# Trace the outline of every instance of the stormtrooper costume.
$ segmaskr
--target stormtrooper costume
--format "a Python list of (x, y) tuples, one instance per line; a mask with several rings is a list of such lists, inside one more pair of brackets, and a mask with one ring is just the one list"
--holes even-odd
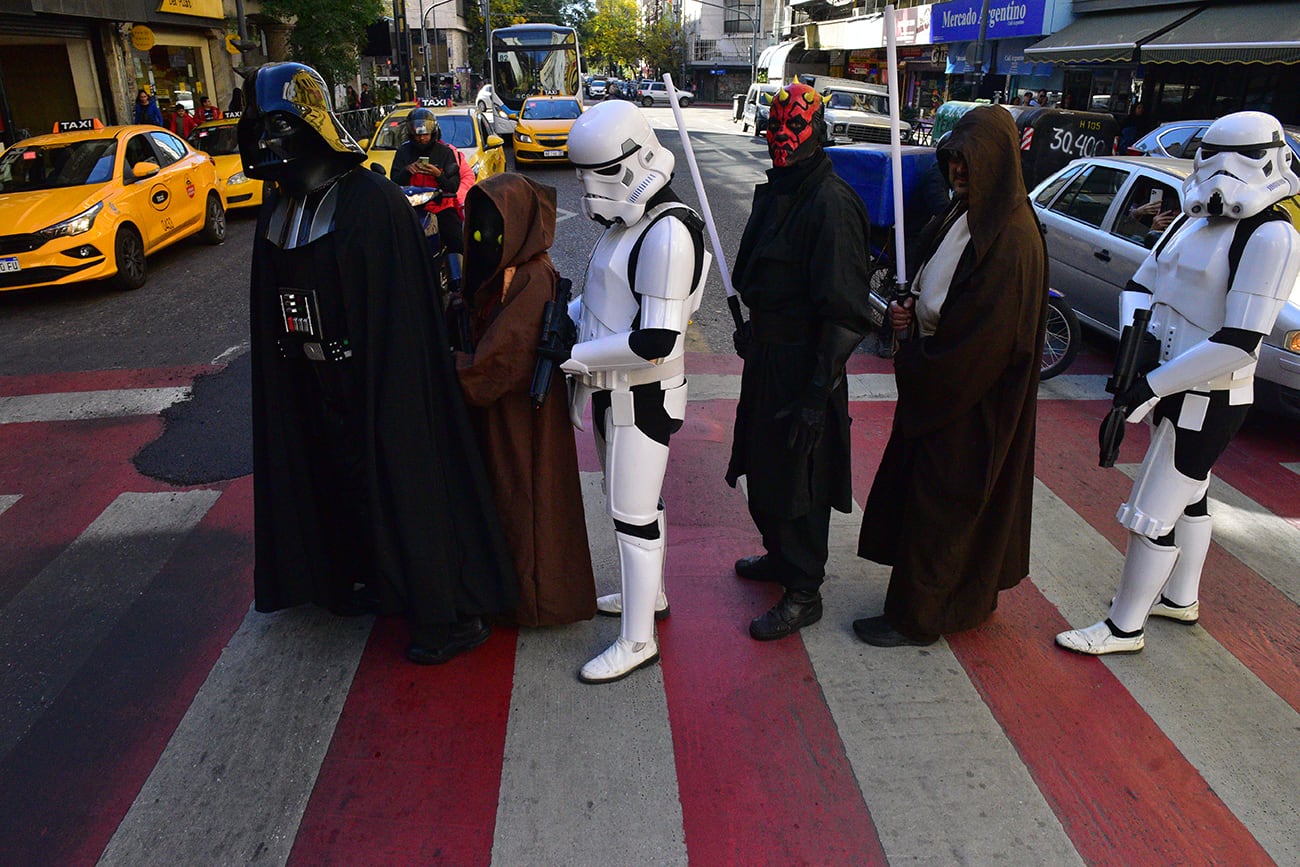
[(1300, 184), (1279, 121), (1267, 114), (1248, 111), (1227, 115), (1209, 127), (1184, 186), (1184, 213), (1167, 231), (1121, 295), (1121, 322), (1131, 322), (1134, 309), (1150, 308), (1148, 331), (1158, 344), (1159, 366), (1114, 399), (1130, 423), (1140, 421), (1154, 408), (1153, 436), (1128, 500), (1118, 511), (1117, 519), (1130, 533), (1120, 584), (1106, 619), (1086, 628), (1062, 632), (1055, 641), (1069, 650), (1093, 655), (1141, 651), (1148, 614), (1194, 625), (1199, 617), (1198, 586), (1210, 541), (1212, 520), (1206, 509), (1209, 472), (1243, 421), (1253, 398), (1252, 386), (1259, 342), (1270, 332), (1300, 273), (1300, 236), (1276, 204), (1300, 191)]
[(578, 326), (577, 341), (560, 367), (574, 378), (569, 417), (580, 430), (586, 405), (591, 402), (595, 441), (604, 471), (608, 513), (614, 522), (619, 554), (622, 592), (598, 599), (599, 611), (623, 617), (619, 639), (581, 668), (580, 679), (589, 684), (615, 681), (659, 659), (654, 620), (668, 612), (663, 583), (666, 526), (660, 493), (669, 455), (669, 438), (683, 423), (688, 396), (684, 372), (684, 335), (692, 315), (699, 307), (709, 256), (703, 246), (699, 217), (676, 199), (669, 186), (674, 165), (673, 154), (661, 147), (637, 106), (619, 101), (596, 104), (576, 121), (569, 136), (569, 157), (584, 188), (581, 208), (588, 217), (606, 226), (590, 257), (583, 294), (569, 309)]

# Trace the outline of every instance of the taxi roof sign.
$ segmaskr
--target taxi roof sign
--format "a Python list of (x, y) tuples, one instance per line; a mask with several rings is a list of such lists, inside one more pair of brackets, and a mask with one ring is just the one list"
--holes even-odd
[(98, 118), (57, 121), (54, 126), (52, 132), (55, 133), (62, 133), (78, 131), (86, 131), (102, 129), (104, 125)]
[(429, 108), (451, 107), (454, 103), (451, 99), (443, 97), (422, 97), (417, 100), (419, 106)]

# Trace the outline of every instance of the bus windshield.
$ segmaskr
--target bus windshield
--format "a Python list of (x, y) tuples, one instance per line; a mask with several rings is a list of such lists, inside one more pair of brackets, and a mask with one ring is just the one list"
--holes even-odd
[(492, 33), (492, 76), (497, 95), (511, 111), (518, 111), (528, 96), (570, 96), (580, 98), (580, 65), (577, 35), (574, 28), (547, 24), (525, 24), (495, 29)]

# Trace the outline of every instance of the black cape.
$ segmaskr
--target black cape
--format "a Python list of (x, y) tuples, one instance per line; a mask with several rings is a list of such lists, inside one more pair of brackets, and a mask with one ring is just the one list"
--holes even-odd
[[(312, 602), (335, 608), (358, 580), (375, 586), (385, 613), (404, 612), (415, 626), (452, 623), (462, 618), (505, 611), (515, 606), (516, 583), (481, 457), (477, 451), (450, 356), (442, 312), (434, 297), (435, 277), (417, 218), (398, 188), (378, 174), (355, 168), (341, 179), (334, 231), (304, 247), (285, 251), (265, 239), (275, 194), (263, 205), (253, 252), (250, 298), (255, 492), (255, 606), (261, 612)], [(279, 294), (282, 287), (316, 291), (326, 339), (348, 338), (353, 355), (343, 362), (314, 362), (301, 357), (284, 358), (278, 342), (284, 330)]]
[(822, 152), (787, 169), (769, 170), (769, 183), (756, 186), (752, 211), (741, 241), (734, 272), (736, 289), (753, 316), (806, 324), (811, 339), (800, 344), (752, 343), (746, 354), (727, 479), (747, 476), (749, 503), (761, 512), (776, 517), (798, 517), (808, 513), (813, 503), (826, 503), (843, 512), (852, 510), (851, 465), (847, 387), (843, 381), (831, 394), (824, 434), (810, 456), (789, 454), (787, 421), (775, 419), (776, 414), (806, 393), (812, 379), (821, 324), (828, 322), (863, 335), (871, 329), (867, 296), (869, 220), (860, 197), (833, 172), (829, 158)]

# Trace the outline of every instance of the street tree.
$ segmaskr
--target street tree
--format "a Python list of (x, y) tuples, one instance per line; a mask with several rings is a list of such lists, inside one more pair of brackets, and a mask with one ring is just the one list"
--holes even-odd
[(636, 0), (596, 0), (593, 14), (587, 19), (582, 37), (583, 49), (587, 57), (588, 69), (623, 69), (639, 66), (642, 55), (640, 15)]
[(642, 37), (644, 47), (644, 59), (646, 64), (662, 73), (666, 71), (675, 72), (684, 61), (685, 35), (682, 25), (676, 17), (669, 15), (662, 15), (655, 22), (643, 24)]
[(288, 43), (292, 59), (313, 67), (333, 86), (356, 74), (361, 50), (364, 46), (367, 26), (382, 17), (386, 10), (382, 0), (262, 0), (263, 13), (294, 26)]

